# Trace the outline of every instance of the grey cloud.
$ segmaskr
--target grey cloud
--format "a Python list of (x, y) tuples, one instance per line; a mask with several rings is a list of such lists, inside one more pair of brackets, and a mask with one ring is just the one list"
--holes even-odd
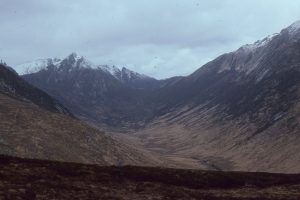
[(0, 23), (1, 27), (0, 38), (0, 57), (12, 66), (30, 60), (51, 57), (63, 57), (74, 51), (86, 57), (95, 63), (103, 64), (105, 63), (128, 67), (139, 72), (154, 76), (158, 78), (163, 78), (175, 75), (187, 75), (206, 62), (223, 53), (234, 50), (243, 44), (253, 42), (275, 32), (297, 20), (300, 19), (300, 0), (247, 0), (243, 1), (237, 0), (155, 0), (151, 1), (145, 0), (79, 0), (75, 1), (67, 0), (1, 0), (0, 5)]

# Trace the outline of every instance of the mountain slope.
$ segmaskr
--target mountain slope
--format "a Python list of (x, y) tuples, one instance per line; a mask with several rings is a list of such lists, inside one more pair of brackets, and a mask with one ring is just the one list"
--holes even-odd
[(152, 88), (159, 83), (157, 80), (138, 74), (124, 68), (120, 70), (106, 66), (100, 66), (96, 67), (92, 65), (82, 57), (78, 57), (75, 53), (70, 55), (55, 65), (50, 63), (47, 67), (35, 73), (24, 75), (23, 78), (32, 84), (45, 91), (60, 101), (78, 117), (97, 124), (104, 124), (116, 127), (129, 126), (133, 121), (136, 127), (138, 119), (142, 124), (147, 117), (151, 115), (151, 111), (145, 102), (148, 94), (142, 88)]
[(234, 52), (223, 55), (205, 65), (192, 74), (178, 81), (170, 87), (160, 89), (152, 99), (161, 106), (155, 112), (161, 115), (146, 128), (135, 133), (145, 144), (148, 149), (166, 154), (173, 159), (184, 161), (194, 167), (201, 167), (206, 163), (208, 168), (222, 170), (272, 171), (277, 172), (299, 172), (300, 164), (299, 144), (300, 140), (299, 114), (300, 82), (300, 29), (296, 29), (298, 22), (283, 30), (279, 34), (250, 45), (246, 45)]
[[(182, 80), (171, 87), (165, 88), (160, 92), (159, 102), (166, 102), (166, 98), (171, 99), (165, 104), (169, 107), (192, 105), (198, 106), (202, 104), (208, 107), (218, 106), (219, 110), (233, 119), (246, 114), (253, 120), (255, 120), (259, 111), (264, 115), (259, 118), (263, 121), (257, 121), (260, 129), (273, 123), (276, 115), (287, 112), (290, 108), (294, 106), (298, 99), (298, 95), (300, 63), (300, 34), (290, 33), (290, 29), (297, 25), (293, 25), (282, 31), (281, 34), (257, 42), (252, 45), (246, 45), (242, 47), (235, 52), (223, 55), (205, 65), (195, 72)], [(270, 107), (270, 110), (264, 110)]]
[(17, 75), (15, 71), (14, 71), (10, 68), (8, 66), (0, 65), (0, 92), (20, 100), (26, 100), (36, 104), (50, 111), (61, 113), (63, 113), (67, 115), (72, 115), (67, 109), (56, 100), (51, 97), (46, 93), (36, 88), (25, 81)]
[(125, 164), (140, 165), (152, 165), (163, 164), (158, 159), (148, 152), (139, 149), (130, 144), (126, 144), (119, 142), (116, 138), (109, 136), (102, 132), (89, 126), (73, 117), (62, 107), (58, 107), (58, 103), (45, 93), (25, 82), (14, 72), (4, 66), (0, 66), (0, 78), (1, 82), (0, 93), (0, 131), (1, 135), (0, 146), (0, 154), (24, 157), (76, 162), (106, 165), (121, 165)]

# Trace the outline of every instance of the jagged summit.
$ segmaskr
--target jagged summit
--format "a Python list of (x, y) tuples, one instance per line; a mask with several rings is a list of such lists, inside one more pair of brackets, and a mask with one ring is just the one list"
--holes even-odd
[(74, 69), (85, 68), (95, 68), (94, 64), (83, 57), (73, 52), (69, 55), (62, 59), (58, 58), (52, 58), (40, 59), (33, 61), (27, 62), (13, 67), (18, 72), (18, 74), (22, 75), (35, 73), (42, 70), (46, 70), (47, 68), (51, 66), (56, 70), (61, 71)]
[(114, 65), (110, 66), (111, 65), (100, 65), (96, 67), (102, 70), (107, 73), (112, 75), (113, 76), (117, 79), (123, 82), (130, 81), (128, 80), (145, 79), (150, 79), (152, 78), (143, 74), (140, 74), (129, 69), (125, 67), (119, 68)]
[(86, 59), (82, 56), (80, 56), (75, 53), (71, 53), (71, 54), (62, 60), (60, 60), (62, 61), (56, 64), (58, 65), (54, 65), (56, 69), (56, 70), (61, 71), (65, 71), (69, 72), (73, 70), (76, 70), (90, 68), (95, 68), (95, 65)]
[(55, 58), (39, 59), (34, 61), (28, 62), (15, 66), (14, 69), (21, 75), (30, 74), (38, 72), (42, 70), (47, 70), (49, 67), (54, 70), (62, 72), (69, 72), (73, 70), (85, 69), (87, 68), (91, 69), (100, 70), (112, 76), (122, 82), (125, 82), (133, 80), (142, 79), (151, 79), (151, 77), (132, 71), (125, 67), (121, 68), (121, 69), (114, 65), (98, 65), (93, 63), (82, 56), (80, 56), (74, 52), (69, 55), (63, 59)]
[(79, 57), (81, 56), (78, 56), (76, 52), (72, 52), (68, 57), (68, 58), (72, 58), (77, 59), (75, 58), (79, 59), (84, 56)]
[(83, 56), (80, 56), (73, 52), (74, 53), (72, 53), (64, 59), (63, 60), (63, 61), (73, 63), (71, 64), (76, 64), (78, 62), (85, 60)]
[(125, 67), (123, 67), (117, 77), (120, 80), (124, 82), (137, 80), (142, 79), (152, 79), (152, 78), (143, 74), (140, 74), (131, 70), (130, 70)]
[(110, 75), (116, 76), (114, 75), (120, 72), (120, 69), (114, 65), (110, 66), (111, 65), (100, 65), (98, 66), (97, 67), (97, 68), (102, 70), (106, 72), (107, 73), (112, 74)]

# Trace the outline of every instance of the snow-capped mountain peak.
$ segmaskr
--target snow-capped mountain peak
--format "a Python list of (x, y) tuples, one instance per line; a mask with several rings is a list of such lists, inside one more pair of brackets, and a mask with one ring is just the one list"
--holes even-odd
[(83, 56), (79, 56), (75, 53), (71, 53), (70, 55), (63, 59), (55, 58), (39, 59), (34, 61), (28, 62), (15, 66), (14, 67), (14, 68), (18, 73), (20, 75), (35, 73), (44, 69), (45, 69), (50, 66), (54, 66), (56, 70), (60, 71), (66, 69), (67, 67), (69, 71), (70, 70), (76, 68), (91, 68), (96, 67), (90, 61), (86, 60)]
[(113, 65), (96, 65), (91, 62), (83, 57), (76, 54), (76, 53), (72, 53), (63, 59), (53, 58), (43, 59), (39, 59), (35, 61), (31, 62), (24, 63), (16, 66), (13, 68), (21, 75), (30, 74), (35, 73), (44, 69), (46, 69), (51, 66), (51, 69), (55, 70), (61, 73), (64, 72), (70, 72), (74, 70), (85, 69), (87, 68), (100, 70), (114, 77), (120, 81), (123, 82), (133, 81), (139, 79), (149, 79), (150, 77), (133, 71), (128, 69), (124, 67), (121, 69)]
[(95, 68), (95, 65), (89, 61), (84, 58), (83, 56), (79, 56), (75, 53), (71, 53), (71, 54), (64, 59), (63, 59), (61, 63), (57, 66), (59, 70), (65, 70), (63, 69), (68, 68), (68, 70), (71, 70), (75, 68), (77, 69), (82, 68)]

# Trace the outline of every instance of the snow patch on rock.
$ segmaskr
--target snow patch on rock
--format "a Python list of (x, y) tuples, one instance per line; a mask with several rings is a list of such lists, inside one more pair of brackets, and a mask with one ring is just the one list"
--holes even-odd
[(121, 73), (121, 70), (117, 67), (113, 65), (114, 66), (104, 65), (99, 65), (97, 68), (102, 70), (103, 71), (112, 75), (117, 78), (117, 74)]
[(241, 47), (244, 50), (253, 52), (254, 51), (258, 49), (259, 48), (266, 46), (274, 37), (278, 35), (278, 33), (276, 33), (271, 35), (270, 35), (261, 40), (259, 40), (255, 42), (252, 44), (247, 44)]
[(30, 74), (30, 73), (34, 73), (46, 68), (49, 64), (58, 65), (61, 61), (61, 60), (57, 58), (50, 58), (48, 59), (39, 59), (34, 61), (28, 62), (18, 65), (14, 67), (13, 67), (19, 75)]

